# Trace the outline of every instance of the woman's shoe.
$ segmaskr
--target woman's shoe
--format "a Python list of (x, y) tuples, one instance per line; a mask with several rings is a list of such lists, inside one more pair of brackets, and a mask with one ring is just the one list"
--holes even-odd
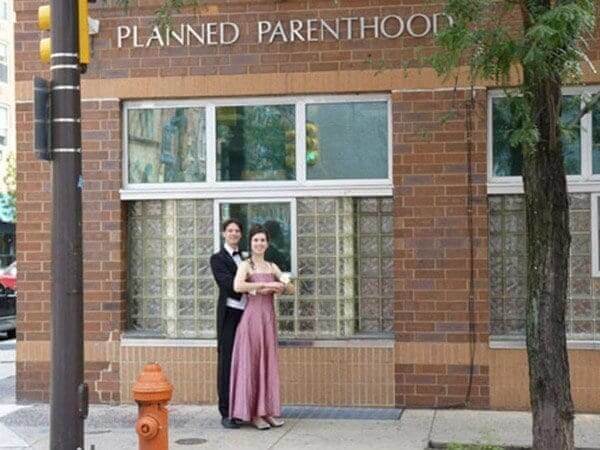
[(279, 427), (283, 426), (285, 422), (283, 419), (277, 418), (270, 416), (263, 416), (264, 419), (270, 426), (275, 427)]
[(252, 423), (254, 426), (256, 428), (260, 430), (265, 430), (270, 428), (270, 427), (269, 423), (262, 418), (260, 417), (253, 419)]

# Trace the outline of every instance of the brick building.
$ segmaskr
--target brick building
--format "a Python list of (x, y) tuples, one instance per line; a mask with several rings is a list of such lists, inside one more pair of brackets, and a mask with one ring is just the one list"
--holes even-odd
[[(216, 402), (215, 289), (206, 262), (219, 243), (218, 223), (230, 215), (247, 222), (270, 222), (280, 263), (297, 278), (297, 294), (277, 300), (281, 345), (280, 356), (284, 402), (294, 404), (431, 407), (465, 404), (473, 408), (527, 409), (527, 368), (524, 347), (524, 218), (519, 157), (502, 133), (511, 123), (500, 92), (484, 84), (473, 89), (441, 80), (418, 62), (432, 51), (432, 34), (447, 23), (440, 4), (417, 0), (213, 1), (175, 16), (167, 36), (152, 27), (158, 2), (145, 1), (127, 10), (100, 3), (89, 14), (100, 21), (100, 33), (93, 37), (93, 61), (82, 80), (83, 174), (86, 379), (94, 402), (131, 402), (131, 385), (144, 362), (160, 361), (175, 386), (175, 403)], [(49, 165), (33, 158), (31, 79), (49, 69), (38, 61), (37, 1), (16, 1), (15, 6), (18, 160), (18, 225), (19, 294), (17, 358), (17, 396), (21, 402), (47, 400), (49, 377), (50, 239), (51, 198)], [(580, 132), (566, 144), (573, 234), (568, 320), (574, 400), (578, 411), (600, 411), (600, 270), (598, 214), (600, 175), (600, 110), (582, 117)], [(599, 89), (600, 75), (586, 75), (585, 86), (566, 89), (565, 117), (577, 113), (579, 98)], [(589, 59), (600, 61), (600, 48), (592, 42)]]

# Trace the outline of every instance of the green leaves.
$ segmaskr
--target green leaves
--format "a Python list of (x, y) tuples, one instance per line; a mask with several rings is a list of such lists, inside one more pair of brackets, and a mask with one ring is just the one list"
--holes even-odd
[[(581, 64), (585, 59), (586, 37), (595, 29), (595, 0), (558, 0), (550, 5), (538, 0), (525, 0), (521, 2), (522, 9), (514, 9), (519, 2), (511, 0), (448, 0), (445, 12), (454, 18), (454, 24), (438, 33), (435, 40), (440, 49), (429, 61), (440, 76), (450, 77), (463, 65), (468, 66), (472, 85), (479, 80), (490, 80), (501, 86), (518, 84), (511, 77), (516, 73), (515, 68), (521, 67), (527, 78), (529, 87), (538, 80), (550, 78), (573, 81), (579, 80), (581, 72)], [(507, 93), (509, 100), (508, 107), (516, 125), (509, 138), (512, 145), (531, 149), (539, 139), (530, 102), (531, 96), (520, 88)]]
[(448, 75), (463, 64), (467, 64), (471, 70), (471, 78), (476, 79), (492, 79), (497, 82), (507, 82), (510, 75), (511, 67), (518, 62), (520, 53), (519, 43), (515, 39), (513, 30), (505, 24), (505, 17), (511, 14), (513, 10), (512, 1), (501, 5), (497, 1), (483, 0), (470, 1), (466, 0), (449, 0), (445, 12), (453, 17), (454, 25), (439, 32), (436, 38), (436, 42), (443, 50), (434, 55), (430, 61), (434, 69), (440, 74)]
[(525, 51), (522, 57), (521, 63), (525, 69), (532, 68), (530, 74), (536, 77), (545, 77), (553, 73), (558, 73), (563, 77), (571, 78), (579, 76), (580, 70), (579, 64), (583, 57), (583, 50), (586, 46), (585, 36), (593, 31), (595, 25), (594, 8), (593, 2), (581, 0), (582, 1), (563, 2), (532, 18), (532, 26), (526, 30), (523, 38)]

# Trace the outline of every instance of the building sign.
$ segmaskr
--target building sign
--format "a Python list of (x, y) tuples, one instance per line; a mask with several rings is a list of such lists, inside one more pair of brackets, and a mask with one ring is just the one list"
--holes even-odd
[[(405, 35), (419, 38), (438, 33), (438, 27), (454, 23), (452, 18), (440, 12), (430, 15), (417, 13), (406, 17), (394, 15), (367, 17), (344, 17), (331, 20), (319, 19), (276, 21), (258, 21), (255, 26), (257, 43), (318, 42), (329, 40), (347, 40), (372, 38), (381, 39), (397, 39)], [(184, 23), (162, 32), (157, 25), (146, 30), (135, 25), (122, 25), (117, 27), (117, 37), (118, 49), (125, 46), (137, 48), (206, 45), (233, 45), (240, 39), (240, 26), (232, 22), (211, 22), (194, 25)]]

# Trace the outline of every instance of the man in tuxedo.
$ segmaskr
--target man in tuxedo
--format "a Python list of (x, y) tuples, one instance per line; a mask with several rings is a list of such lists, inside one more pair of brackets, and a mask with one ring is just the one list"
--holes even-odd
[(237, 269), (242, 260), (239, 245), (242, 236), (243, 228), (241, 222), (235, 219), (229, 219), (222, 224), (222, 233), (224, 240), (224, 244), (220, 251), (212, 255), (210, 259), (211, 269), (219, 289), (219, 295), (217, 307), (217, 334), (218, 354), (217, 381), (219, 404), (219, 411), (222, 417), (221, 422), (224, 427), (230, 429), (239, 428), (239, 423), (229, 418), (229, 398), (231, 361), (235, 335), (236, 330), (242, 316), (245, 306), (245, 298), (240, 294), (234, 291), (233, 284)]

